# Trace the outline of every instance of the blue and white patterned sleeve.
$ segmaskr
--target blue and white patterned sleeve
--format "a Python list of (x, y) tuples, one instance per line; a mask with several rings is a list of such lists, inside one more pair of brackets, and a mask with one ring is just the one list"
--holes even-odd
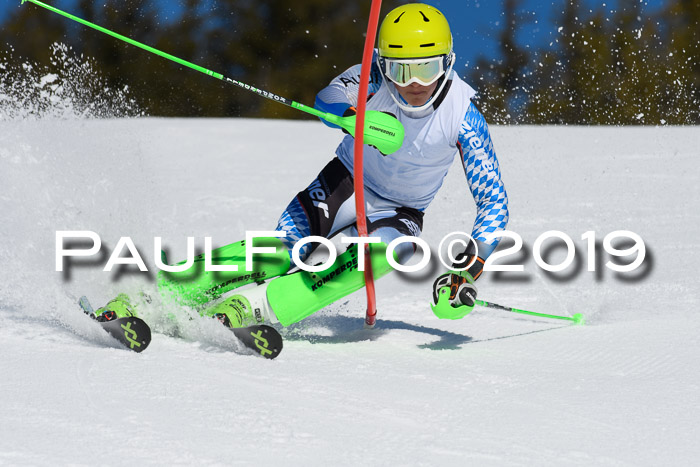
[(457, 145), (461, 155), (466, 177), (477, 207), (477, 213), (472, 232), (472, 237), (478, 241), (479, 249), (479, 256), (485, 259), (491, 254), (496, 247), (499, 239), (487, 240), (486, 234), (497, 231), (505, 230), (509, 217), (507, 194), (501, 178), (500, 170), (487, 124), (483, 116), (472, 102), (467, 112), (459, 132)]
[[(331, 81), (331, 83), (317, 94), (314, 107), (319, 110), (336, 115), (342, 116), (348, 108), (357, 105), (357, 97), (359, 86), (361, 67), (359, 64), (351, 67)], [(376, 63), (376, 51), (375, 49), (370, 72), (370, 79), (368, 89), (368, 96), (370, 97), (380, 88), (382, 81), (382, 77), (379, 68)], [(338, 126), (322, 120), (327, 126), (334, 128), (339, 128)]]

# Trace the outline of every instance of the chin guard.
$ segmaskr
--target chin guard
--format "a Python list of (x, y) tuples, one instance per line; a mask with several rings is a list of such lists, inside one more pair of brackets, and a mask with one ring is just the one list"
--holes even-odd
[(473, 306), (470, 307), (465, 305), (454, 307), (450, 304), (450, 287), (443, 287), (439, 289), (439, 295), (437, 304), (431, 304), (431, 309), (436, 316), (441, 319), (460, 319), (466, 316), (473, 310)]

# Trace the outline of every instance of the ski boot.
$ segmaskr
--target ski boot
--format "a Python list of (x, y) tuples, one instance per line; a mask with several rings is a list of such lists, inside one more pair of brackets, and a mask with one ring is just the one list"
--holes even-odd
[(283, 347), (283, 340), (279, 332), (269, 325), (273, 322), (277, 322), (266, 298), (266, 284), (246, 291), (246, 295), (240, 294), (232, 295), (221, 302), (200, 312), (204, 316), (215, 318), (230, 329), (241, 344), (265, 358), (272, 359), (279, 355)]
[(270, 307), (266, 295), (267, 284), (262, 285), (245, 291), (245, 295), (241, 294), (232, 295), (221, 302), (205, 310), (201, 313), (205, 316), (216, 318), (226, 326), (232, 328), (242, 328), (262, 324), (268, 324), (278, 321), (275, 316)]
[(204, 315), (218, 319), (224, 325), (231, 328), (240, 328), (262, 323), (262, 319), (257, 321), (247, 298), (242, 295), (233, 295), (222, 302), (204, 311)]
[(100, 322), (111, 321), (120, 318), (137, 317), (134, 306), (132, 305), (128, 296), (122, 293), (102, 307), (95, 311), (93, 318)]

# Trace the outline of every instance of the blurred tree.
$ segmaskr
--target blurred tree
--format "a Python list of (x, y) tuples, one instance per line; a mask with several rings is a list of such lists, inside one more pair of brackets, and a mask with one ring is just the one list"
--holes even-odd
[(660, 29), (662, 19), (644, 14), (641, 3), (636, 0), (618, 0), (616, 10), (606, 10), (604, 5), (587, 17), (583, 17), (583, 12), (571, 2), (562, 17), (562, 50), (553, 54), (533, 77), (538, 97), (527, 110), (528, 120), (534, 123), (616, 124), (640, 124), (687, 123), (686, 115), (679, 119), (672, 116), (672, 107), (680, 105), (688, 110), (688, 105), (692, 103), (687, 89), (680, 89), (674, 83), (674, 74), (684, 67), (673, 56), (668, 47), (676, 33), (670, 30), (671, 40), (662, 40)]
[[(329, 2), (322, 0), (272, 0), (264, 2), (249, 0), (220, 0), (211, 3), (194, 0), (185, 1), (180, 19), (162, 25), (156, 3), (144, 0), (79, 0), (76, 4), (56, 6), (126, 36), (246, 83), (313, 106), (315, 94), (335, 76), (361, 60), (370, 2)], [(304, 118), (303, 114), (186, 68), (100, 33), (28, 4), (9, 15), (0, 31), (0, 43), (10, 43), (16, 50), (15, 56), (47, 64), (52, 41), (65, 42), (92, 59), (113, 88), (129, 87), (133, 96), (146, 107), (146, 112), (152, 115), (269, 117)], [(383, 11), (388, 11), (404, 1), (383, 1)]]
[(519, 103), (522, 98), (519, 91), (524, 83), (523, 78), (523, 73), (528, 60), (528, 56), (524, 49), (517, 44), (516, 35), (524, 20), (518, 11), (522, 4), (522, 0), (504, 0), (503, 27), (499, 35), (499, 49), (503, 58), (493, 61), (481, 56), (477, 61), (476, 66), (470, 73), (470, 80), (475, 83), (479, 83), (479, 90), (478, 101), (484, 113), (488, 115), (490, 121), (497, 123), (514, 123), (517, 119)]
[[(639, 0), (614, 0), (590, 10), (582, 8), (583, 0), (562, 1), (555, 18), (557, 34), (551, 45), (535, 50), (517, 37), (526, 20), (523, 0), (503, 0), (503, 21), (499, 36), (499, 56), (495, 58), (480, 57), (469, 77), (480, 91), (480, 106), (491, 122), (506, 123), (639, 124), (700, 124), (700, 2), (696, 0), (668, 0), (659, 13), (648, 15)], [(347, 67), (360, 62), (370, 2), (329, 2), (322, 0), (219, 0), (213, 1), (183, 0), (181, 17), (164, 22), (156, 2), (143, 0), (57, 1), (56, 6), (146, 44), (244, 82), (309, 105), (313, 103), (316, 92)], [(62, 42), (91, 60), (112, 89), (130, 88), (130, 93), (150, 115), (177, 116), (224, 116), (312, 118), (151, 54), (27, 3), (8, 14), (0, 29), (0, 44), (9, 44), (15, 63), (28, 61), (50, 66), (52, 42)], [(383, 13), (405, 2), (397, 0), (383, 1)]]
[[(66, 20), (56, 15), (52, 15), (48, 18), (44, 15), (38, 15), (35, 9), (25, 6), (17, 8), (9, 14), (0, 26), (0, 47), (4, 49), (9, 48), (14, 50), (15, 58), (29, 58), (41, 63), (49, 63), (51, 53), (49, 45), (55, 42), (65, 42), (67, 37), (67, 27)], [(41, 31), (40, 35), (36, 31)]]
[(559, 11), (556, 20), (557, 36), (550, 46), (534, 51), (528, 56), (513, 39), (523, 22), (517, 21), (520, 5), (511, 0), (504, 0), (504, 24), (500, 34), (501, 56), (495, 59), (479, 58), (477, 68), (471, 72), (471, 81), (477, 83), (483, 97), (483, 109), (491, 121), (501, 123), (524, 122), (528, 123), (591, 124), (680, 124), (699, 123), (700, 93), (700, 2), (689, 0), (673, 0), (658, 14), (646, 15), (639, 0), (619, 0), (612, 6), (601, 5), (594, 10), (583, 10), (581, 0), (567, 0)]
[[(330, 2), (323, 0), (273, 0), (264, 2), (224, 0), (217, 4), (219, 18), (232, 18), (228, 24), (222, 24), (207, 33), (210, 55), (220, 57), (221, 62), (228, 65), (226, 71), (232, 77), (258, 87), (312, 106), (316, 93), (338, 74), (361, 60), (370, 2)], [(229, 102), (232, 112), (237, 113), (288, 118), (305, 116), (298, 112), (275, 103), (235, 89), (230, 89), (240, 98)], [(402, 2), (394, 1), (383, 1), (382, 10), (387, 11)]]
[(668, 103), (665, 117), (668, 122), (675, 123), (687, 123), (700, 124), (700, 2), (696, 0), (677, 0), (669, 3), (660, 16), (660, 20), (664, 27), (663, 41), (666, 46), (666, 76), (670, 82), (665, 91), (664, 96)]
[(580, 0), (572, 0), (566, 2), (558, 21), (558, 36), (554, 41), (555, 47), (545, 51), (540, 55), (540, 59), (529, 77), (530, 98), (526, 106), (526, 121), (534, 123), (567, 123), (577, 122), (582, 99), (580, 76), (590, 78), (589, 70), (584, 69), (584, 64), (580, 57), (581, 53), (580, 46), (584, 41), (580, 35), (578, 19), (581, 11)]

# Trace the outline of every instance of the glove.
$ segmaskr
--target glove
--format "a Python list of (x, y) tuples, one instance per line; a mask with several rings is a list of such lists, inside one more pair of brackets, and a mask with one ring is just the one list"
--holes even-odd
[(457, 255), (456, 261), (452, 265), (453, 270), (461, 270), (466, 268), (473, 260), (473, 264), (465, 270), (474, 281), (478, 279), (482, 273), (485, 262), (484, 259), (474, 254), (473, 243), (470, 242), (466, 250), (462, 253)]
[[(356, 110), (354, 106), (349, 106), (345, 111), (342, 116), (343, 117), (348, 117), (356, 115)], [(346, 134), (350, 134), (346, 129), (341, 127), (342, 132)]]
[(466, 271), (451, 271), (438, 277), (433, 284), (433, 302), (437, 305), (439, 298), (439, 290), (444, 287), (449, 287), (450, 291), (449, 300), (450, 305), (454, 308), (462, 306), (466, 306), (470, 308), (474, 306), (478, 291), (474, 284), (474, 280), (471, 275)]
[[(347, 117), (356, 115), (356, 111), (355, 107), (351, 106), (343, 113), (342, 117)], [(391, 116), (395, 119), (396, 117), (393, 113), (385, 111), (381, 111), (381, 112)], [(373, 145), (368, 145), (378, 150), (383, 156), (384, 156), (388, 155), (384, 153), (375, 146)], [(342, 131), (346, 134), (350, 134), (346, 129), (342, 128)]]
[[(440, 319), (458, 319), (462, 318), (471, 312), (476, 302), (477, 292), (474, 282), (482, 273), (485, 262), (483, 258), (477, 256), (474, 242), (470, 242), (465, 251), (458, 255), (452, 266), (453, 270), (438, 277), (433, 285), (433, 295), (434, 305), (430, 307)], [(443, 298), (443, 302), (439, 305), (440, 290), (445, 287), (449, 287), (449, 296)], [(472, 262), (474, 263), (466, 270), (462, 270)]]
[[(470, 242), (465, 251), (458, 255), (452, 266), (453, 270), (439, 277), (435, 282), (433, 288), (433, 298), (437, 304), (438, 291), (440, 287), (450, 286), (450, 304), (454, 307), (465, 305), (469, 307), (473, 307), (476, 299), (477, 290), (474, 284), (475, 280), (482, 274), (485, 261), (484, 259), (475, 255), (474, 245)], [(462, 270), (472, 261), (474, 262), (468, 269)]]

